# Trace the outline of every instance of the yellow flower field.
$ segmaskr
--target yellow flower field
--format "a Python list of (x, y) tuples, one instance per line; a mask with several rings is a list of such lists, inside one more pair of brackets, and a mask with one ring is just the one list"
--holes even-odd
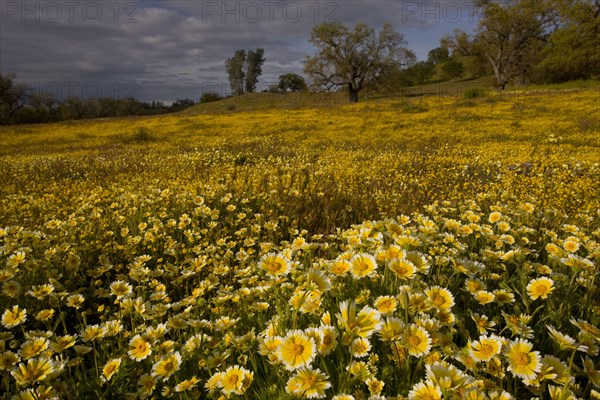
[(103, 120), (0, 128), (0, 392), (5, 399), (101, 398), (266, 399), (326, 398), (331, 399), (600, 399), (600, 294), (597, 281), (600, 258), (600, 92), (596, 89), (511, 92), (472, 100), (442, 96), (372, 100), (353, 105), (202, 112), (146, 118)]

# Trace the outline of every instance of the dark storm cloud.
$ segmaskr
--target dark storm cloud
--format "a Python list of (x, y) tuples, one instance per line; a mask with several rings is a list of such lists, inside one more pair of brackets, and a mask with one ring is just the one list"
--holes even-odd
[(289, 1), (148, 1), (92, 1), (88, 0), (52, 1), (20, 1), (3, 0), (0, 4), (0, 70), (4, 73), (10, 71), (18, 73), (18, 79), (30, 83), (36, 91), (49, 91), (61, 95), (93, 96), (97, 94), (112, 96), (134, 95), (139, 98), (168, 101), (186, 97), (197, 99), (203, 90), (228, 90), (224, 62), (237, 49), (265, 48), (267, 60), (259, 87), (265, 88), (282, 73), (301, 72), (303, 59), (314, 51), (307, 40), (311, 29), (317, 23), (337, 21), (352, 25), (360, 21), (377, 28), (387, 21), (404, 34), (410, 46), (422, 60), (431, 48), (437, 46), (440, 37), (456, 28), (469, 30), (474, 26), (471, 3), (460, 1)]

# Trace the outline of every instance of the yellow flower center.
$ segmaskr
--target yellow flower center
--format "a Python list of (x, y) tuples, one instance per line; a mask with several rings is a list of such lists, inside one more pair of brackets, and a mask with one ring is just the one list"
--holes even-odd
[(380, 303), (380, 308), (386, 310), (390, 309), (392, 304), (390, 300), (388, 299), (389, 300), (385, 300)]
[(297, 343), (292, 346), (292, 351), (291, 349), (292, 354), (293, 354), (297, 356), (301, 355), (304, 351), (304, 345)]
[(518, 353), (515, 357), (514, 359), (514, 363), (519, 366), (527, 366), (531, 361), (531, 359), (528, 353)]
[(538, 285), (535, 289), (535, 293), (539, 295), (543, 295), (547, 293), (548, 292), (548, 288), (544, 285)]
[(483, 343), (480, 345), (480, 349), (479, 351), (483, 354), (487, 356), (492, 355), (490, 354), (494, 353), (494, 346), (490, 343)]
[(306, 379), (306, 385), (307, 387), (311, 387), (315, 384), (317, 383), (317, 376), (313, 374), (310, 374)]
[(369, 269), (369, 265), (365, 262), (361, 261), (358, 261), (356, 264), (356, 268), (357, 272), (361, 272), (361, 273), (366, 271)]
[(174, 363), (171, 361), (167, 361), (164, 365), (164, 370), (168, 372), (169, 371), (174, 369)]
[(237, 383), (239, 379), (237, 378), (239, 378), (237, 374), (230, 374), (227, 379), (226, 382), (228, 386), (235, 386)]
[(421, 341), (421, 339), (416, 335), (410, 335), (408, 339), (408, 343), (412, 346), (414, 347), (418, 347), (420, 345)]
[(445, 303), (443, 302), (445, 301), (443, 297), (440, 295), (435, 295), (433, 299), (433, 303), (437, 306), (440, 306)]

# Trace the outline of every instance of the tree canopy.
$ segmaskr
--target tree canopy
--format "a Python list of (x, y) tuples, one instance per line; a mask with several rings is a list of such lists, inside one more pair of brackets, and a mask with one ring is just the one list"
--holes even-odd
[(600, 0), (593, 1), (561, 0), (558, 5), (560, 13), (559, 27), (548, 38), (546, 44), (541, 52), (541, 61), (536, 71), (540, 80), (550, 82), (558, 82), (582, 78), (586, 79), (596, 75), (600, 75)]
[(245, 93), (250, 93), (255, 92), (258, 79), (262, 73), (262, 66), (265, 62), (264, 53), (264, 49), (258, 47), (255, 51), (251, 50), (247, 52), (243, 49), (236, 50), (233, 57), (228, 59), (225, 64), (232, 92), (235, 95), (242, 95)]
[(245, 88), (244, 82), (246, 75), (244, 68), (246, 61), (246, 52), (243, 48), (235, 52), (232, 58), (227, 59), (226, 63), (226, 69), (228, 77), (232, 92), (236, 95), (243, 95)]
[(301, 76), (297, 74), (291, 73), (287, 73), (289, 74), (279, 75), (279, 81), (278, 88), (284, 92), (289, 91), (293, 92), (297, 92), (305, 90), (307, 86), (305, 79)]
[(514, 78), (527, 74), (536, 62), (538, 55), (553, 24), (557, 23), (558, 13), (553, 0), (504, 0), (500, 1), (480, 0), (478, 6), (481, 12), (481, 17), (475, 38), (475, 49), (488, 60), (494, 73), (498, 88), (502, 90)]
[(245, 87), (246, 93), (251, 93), (255, 91), (259, 76), (262, 74), (262, 66), (265, 62), (264, 53), (264, 49), (258, 48), (254, 51), (250, 50), (247, 54), (247, 69)]
[(387, 70), (395, 67), (408, 65), (415, 60), (415, 54), (406, 47), (406, 42), (402, 34), (395, 31), (390, 24), (386, 24), (377, 32), (363, 23), (355, 24), (353, 31), (340, 23), (327, 23), (313, 27), (309, 41), (317, 48), (316, 54), (305, 61), (305, 72), (311, 78), (313, 85), (327, 89), (343, 86), (348, 88), (350, 102), (357, 102), (359, 91), (372, 84)]

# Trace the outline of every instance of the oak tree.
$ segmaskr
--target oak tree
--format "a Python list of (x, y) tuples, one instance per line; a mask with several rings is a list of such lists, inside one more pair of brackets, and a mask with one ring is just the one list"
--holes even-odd
[(344, 86), (348, 88), (350, 102), (357, 102), (359, 91), (372, 84), (383, 74), (388, 70), (406, 65), (415, 59), (414, 53), (407, 48), (407, 44), (402, 34), (394, 30), (392, 25), (386, 23), (378, 32), (364, 24), (360, 23), (356, 24), (352, 31), (341, 23), (337, 22), (318, 25), (313, 28), (309, 41), (317, 48), (317, 53), (305, 61), (305, 71), (315, 86), (327, 89)]

